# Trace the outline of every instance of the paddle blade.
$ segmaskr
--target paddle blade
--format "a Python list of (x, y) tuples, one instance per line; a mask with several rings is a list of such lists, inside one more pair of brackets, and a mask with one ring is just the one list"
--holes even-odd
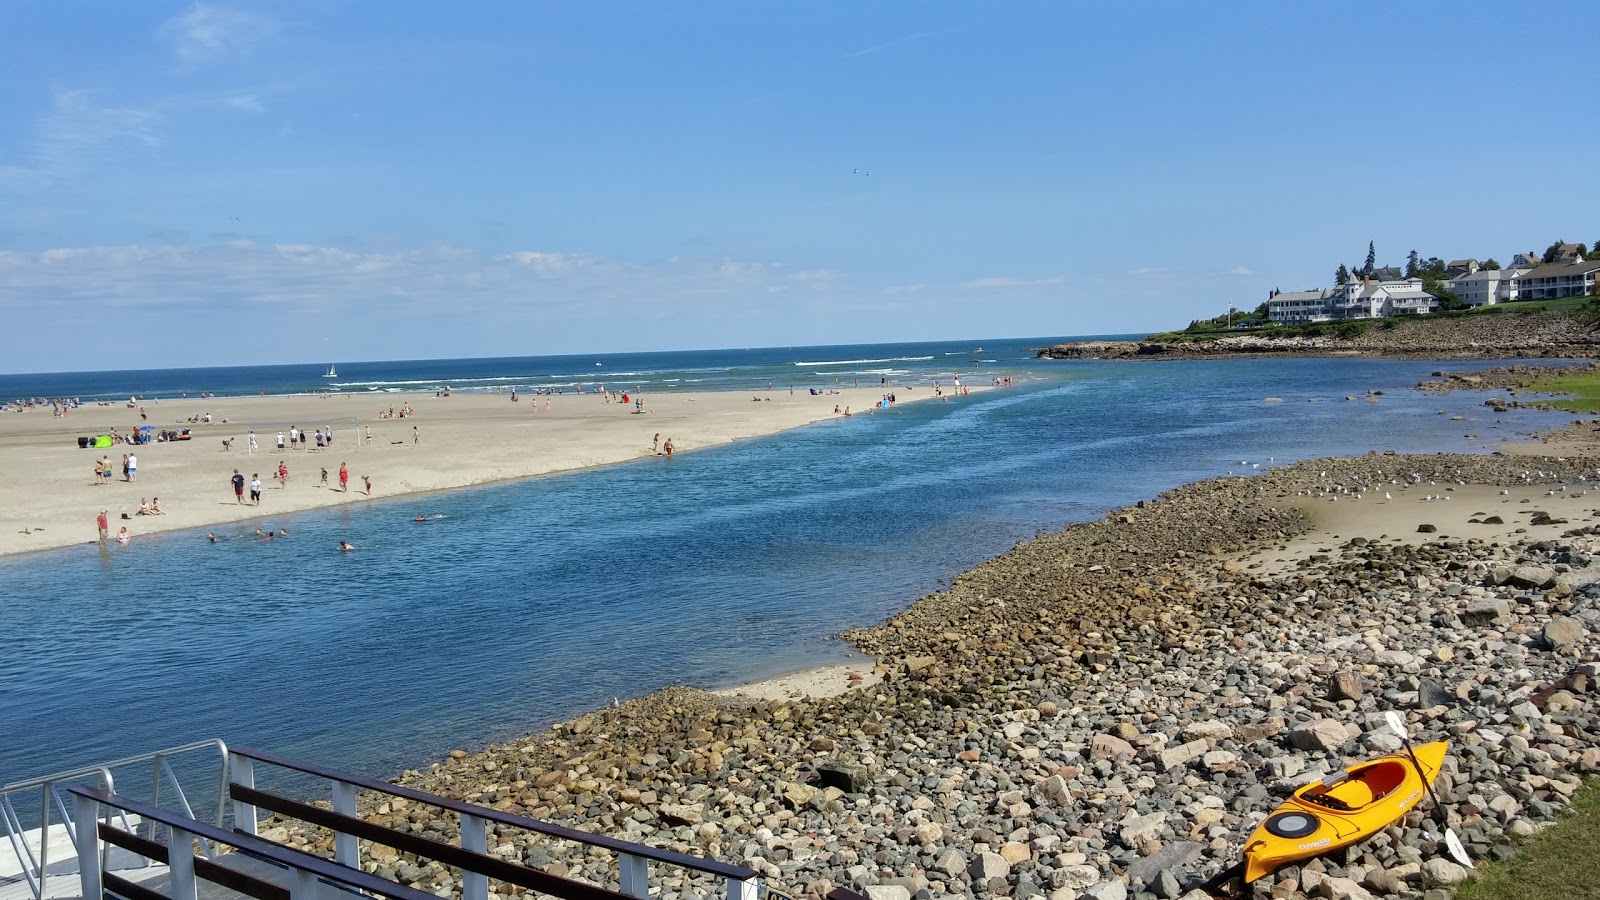
[(1403, 739), (1409, 738), (1404, 719), (1401, 714), (1396, 711), (1390, 710), (1385, 713), (1385, 718), (1389, 727), (1395, 734)]
[(1473, 863), (1464, 846), (1453, 829), (1446, 829), (1445, 842), (1449, 854), (1455, 861), (1469, 869), (1475, 868)]

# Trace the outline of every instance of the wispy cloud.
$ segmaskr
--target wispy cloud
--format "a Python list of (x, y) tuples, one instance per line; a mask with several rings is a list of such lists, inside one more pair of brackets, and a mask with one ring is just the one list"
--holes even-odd
[(264, 107), (259, 97), (253, 94), (236, 94), (222, 98), (222, 106), (232, 109), (249, 112), (259, 113), (264, 111)]
[(900, 46), (920, 40), (931, 36), (932, 32), (916, 32), (882, 43), (864, 48), (845, 54), (845, 58), (854, 59), (873, 55)]
[(249, 53), (255, 46), (277, 33), (279, 26), (275, 20), (257, 13), (201, 3), (197, 3), (185, 12), (163, 23), (159, 30), (160, 35), (171, 43), (180, 63), (190, 68), (213, 63)]
[(43, 187), (76, 174), (100, 160), (113, 145), (132, 144), (147, 148), (158, 147), (161, 142), (156, 130), (160, 117), (151, 109), (103, 106), (96, 103), (89, 92), (81, 90), (58, 90), (54, 94), (52, 107), (39, 124), (37, 137), (27, 160), (20, 164), (0, 166), (0, 185), (16, 188)]
[(1128, 274), (1135, 277), (1142, 277), (1167, 273), (1169, 269), (1162, 267), (1141, 267), (1131, 270)]
[(963, 286), (970, 289), (1011, 289), (1044, 286), (1059, 285), (1065, 283), (1065, 277), (1061, 275), (1056, 275), (1043, 278), (1029, 279), (1010, 276), (994, 276), (976, 279), (966, 282)]
[(490, 256), (449, 244), (381, 251), (298, 243), (270, 243), (241, 239), (199, 244), (178, 242), (57, 248), (35, 252), (0, 251), (0, 310), (20, 309), (23, 302), (59, 307), (128, 309), (269, 304), (278, 309), (326, 315), (366, 309), (371, 303), (438, 314), (485, 309), (516, 320), (534, 299), (542, 312), (577, 307), (596, 301), (636, 303), (643, 297), (724, 295), (742, 299), (793, 288), (825, 288), (845, 276), (833, 269), (795, 267), (779, 262), (726, 259), (622, 261), (590, 254), (531, 250)]
[(1228, 274), (1240, 276), (1247, 276), (1255, 274), (1255, 272), (1247, 267), (1242, 265), (1237, 265), (1229, 270)]

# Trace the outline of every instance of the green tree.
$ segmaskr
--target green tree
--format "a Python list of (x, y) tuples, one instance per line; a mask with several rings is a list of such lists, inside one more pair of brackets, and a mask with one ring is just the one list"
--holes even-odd
[(1344, 264), (1340, 264), (1335, 274), (1335, 281), (1337, 286), (1344, 286), (1350, 281), (1350, 272)]
[(1588, 255), (1588, 248), (1581, 242), (1577, 244), (1576, 251), (1578, 259), (1587, 259)]
[(1362, 271), (1363, 274), (1370, 276), (1374, 271), (1376, 262), (1375, 247), (1374, 242), (1369, 241), (1369, 246)]
[(1493, 258), (1490, 258), (1483, 263), (1481, 268), (1485, 270), (1498, 270), (1502, 268), (1501, 264)]
[(1425, 281), (1438, 281), (1444, 279), (1447, 267), (1445, 262), (1437, 257), (1430, 257), (1420, 265), (1418, 276)]
[(1410, 278), (1417, 276), (1419, 264), (1419, 253), (1415, 250), (1411, 250), (1408, 256), (1405, 272), (1405, 277)]
[(1561, 239), (1556, 239), (1544, 252), (1541, 258), (1542, 262), (1547, 264), (1555, 261), (1560, 248), (1561, 244), (1566, 243)]

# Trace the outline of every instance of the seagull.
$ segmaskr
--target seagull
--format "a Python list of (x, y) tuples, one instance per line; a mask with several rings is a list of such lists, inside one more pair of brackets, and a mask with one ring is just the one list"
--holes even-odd
[(1385, 501), (1388, 502), (1392, 501), (1392, 497), (1390, 493), (1386, 491), (1384, 495)]

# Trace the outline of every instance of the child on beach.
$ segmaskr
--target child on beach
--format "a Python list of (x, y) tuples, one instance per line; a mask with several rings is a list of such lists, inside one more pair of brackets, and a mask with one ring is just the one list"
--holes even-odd
[(372, 491), (372, 484), (370, 476), (364, 474), (361, 476), (364, 483), (365, 491), (366, 495), (370, 496)]

